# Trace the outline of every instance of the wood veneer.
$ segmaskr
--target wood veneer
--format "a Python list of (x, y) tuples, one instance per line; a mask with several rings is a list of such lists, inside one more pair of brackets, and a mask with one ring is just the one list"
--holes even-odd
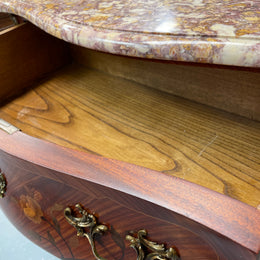
[[(87, 208), (89, 212), (96, 212), (97, 220), (111, 227), (109, 233), (101, 237), (97, 238), (97, 249), (100, 255), (106, 259), (123, 260), (136, 259), (134, 250), (129, 248), (129, 244), (125, 239), (126, 234), (132, 230), (137, 230), (144, 229), (149, 230), (149, 237), (157, 241), (167, 241), (167, 246), (176, 246), (180, 252), (183, 260), (188, 260), (195, 255), (195, 259), (204, 259), (217, 260), (223, 253), (218, 251), (218, 246), (211, 243), (214, 239), (203, 238), (199, 235), (191, 231), (187, 228), (176, 224), (173, 216), (170, 223), (144, 214), (140, 211), (132, 209), (131, 205), (123, 205), (114, 201), (102, 192), (104, 188), (97, 185), (93, 187), (86, 182), (83, 189), (73, 188), (67, 185), (59, 183), (44, 177), (35, 175), (28, 169), (14, 168), (5, 169), (9, 174), (12, 170), (19, 173), (19, 179), (14, 176), (6, 174), (10, 185), (16, 188), (8, 192), (8, 205), (4, 203), (3, 207), (9, 214), (16, 227), (31, 240), (60, 258), (65, 257), (71, 259), (81, 259), (94, 260), (90, 247), (86, 239), (82, 238), (77, 238), (75, 229), (67, 223), (63, 215), (63, 210), (68, 206), (74, 207), (74, 205), (80, 201)], [(37, 201), (39, 208), (43, 212), (44, 218), (37, 221), (40, 223), (34, 223), (33, 219), (26, 217), (26, 214), (21, 214), (20, 204), (25, 195), (32, 201)], [(60, 234), (53, 228), (55, 224), (58, 224)], [(127, 200), (127, 195), (118, 193), (118, 197), (122, 197)], [(44, 199), (44, 194), (50, 194), (48, 200)], [(253, 253), (243, 253), (251, 258)], [(52, 240), (47, 234), (51, 234)], [(55, 246), (51, 243), (55, 240)], [(70, 182), (74, 182), (73, 177)], [(138, 202), (142, 205), (142, 201)], [(225, 238), (223, 242), (227, 242)]]
[[(166, 221), (165, 231), (169, 224), (179, 225), (209, 242), (216, 252), (218, 259), (232, 259), (237, 258), (254, 259), (260, 249), (259, 212), (256, 208), (259, 204), (259, 164), (260, 130), (259, 123), (171, 95), (149, 87), (157, 87), (161, 77), (153, 78), (147, 82), (140, 79), (140, 73), (127, 75), (125, 64), (123, 70), (115, 76), (106, 73), (103, 67), (96, 66), (91, 53), (89, 68), (75, 64), (66, 67), (46, 77), (46, 74), (70, 62), (68, 47), (30, 25), (15, 28), (0, 35), (9, 39), (13, 50), (18, 35), (28, 35), (27, 40), (39, 35), (46, 40), (46, 49), (41, 50), (42, 41), (34, 40), (30, 46), (24, 41), (22, 50), (28, 53), (32, 64), (41, 68), (23, 78), (27, 68), (22, 66), (25, 56), (17, 61), (18, 73), (13, 69), (17, 66), (11, 54), (11, 60), (0, 60), (3, 64), (9, 64), (8, 70), (3, 73), (3, 87), (0, 96), (2, 103), (0, 117), (20, 128), (24, 133), (19, 132), (9, 136), (0, 130), (0, 165), (8, 180), (8, 186), (6, 197), (1, 204), (7, 213), (13, 202), (19, 200), (21, 194), (30, 190), (25, 187), (32, 187), (48, 194), (48, 183), (53, 184), (55, 191), (61, 191), (59, 195), (64, 203), (77, 203), (76, 199), (90, 196), (92, 202), (101, 198), (108, 198), (121, 205), (145, 215), (141, 220), (156, 218), (159, 222)], [(21, 206), (15, 202), (9, 216), (25, 234), (29, 229), (47, 233), (46, 226), (34, 227), (24, 218), (20, 218)], [(22, 89), (33, 87), (23, 95), (6, 102), (8, 96), (16, 96)], [(211, 250), (202, 250), (206, 259), (212, 259)], [(185, 179), (211, 189), (209, 190), (183, 180)], [(65, 199), (67, 190), (74, 202)], [(132, 65), (136, 62), (138, 68), (143, 67), (135, 60), (130, 60)], [(257, 95), (257, 88), (252, 84), (253, 93)], [(198, 242), (196, 238), (190, 243), (194, 246)], [(56, 200), (50, 196), (47, 204)], [(40, 58), (36, 55), (35, 50), (40, 50)], [(150, 84), (154, 78), (158, 82), (154, 85)], [(102, 210), (107, 203), (99, 203)], [(254, 109), (249, 112), (249, 117), (255, 113)], [(21, 75), (21, 82), (17, 81), (17, 75)], [(57, 63), (51, 64), (52, 59), (57, 59)], [(46, 216), (51, 217), (47, 207)], [(125, 77), (119, 74), (125, 71)], [(254, 98), (253, 105), (258, 106)], [(74, 58), (79, 56), (73, 52)], [(246, 103), (248, 108), (250, 97)], [(161, 80), (163, 86), (166, 80)], [(228, 195), (224, 196), (214, 191)], [(97, 210), (91, 206), (91, 210)]]
[(52, 71), (54, 71), (70, 61), (70, 58), (65, 43), (47, 34), (36, 27), (29, 23), (23, 23), (0, 32), (0, 97), (2, 102), (7, 100), (11, 96), (18, 94)]
[(259, 123), (238, 117), (161, 92), (133, 82), (75, 65), (65, 69), (47, 79), (32, 90), (2, 107), (0, 111), (0, 117), (16, 126), (27, 134), (53, 142), (60, 145), (142, 166), (169, 174), (201, 185), (229, 196), (256, 207), (260, 204), (259, 178), (260, 138), (260, 132)]
[[(49, 225), (45, 220), (41, 225), (35, 223), (22, 212), (20, 201), (24, 196), (39, 201), (45, 217), (52, 222), (53, 209), (57, 209), (56, 202), (63, 206), (73, 206), (80, 199), (90, 211), (96, 212), (101, 222), (114, 226), (123, 239), (124, 232), (132, 228), (136, 229), (145, 227), (151, 229), (151, 238), (163, 241), (166, 237), (171, 244), (176, 243), (183, 258), (188, 260), (191, 256), (195, 259), (254, 259), (255, 253), (259, 251), (259, 215), (256, 209), (222, 195), (173, 177), (140, 167), (64, 148), (30, 137), (18, 132), (10, 136), (0, 131), (1, 149), (6, 152), (0, 151), (0, 163), (8, 181), (8, 188), (5, 199), (1, 203), (2, 209), (9, 212), (10, 218), (20, 230), (36, 242), (58, 256), (57, 250), (44, 241), (38, 241), (35, 232), (46, 237), (49, 229), (59, 245), (64, 244), (56, 233), (51, 231)], [(70, 241), (75, 230), (65, 223), (61, 212), (57, 216), (66, 241)], [(81, 239), (79, 252), (84, 251), (83, 260), (88, 253), (83, 248), (84, 243)], [(105, 255), (114, 251), (113, 247), (103, 251)], [(168, 229), (178, 231), (170, 233), (161, 231)], [(206, 227), (212, 228), (221, 234), (214, 232)], [(185, 228), (179, 234), (178, 228)], [(183, 215), (188, 214), (189, 219)], [(58, 211), (62, 211), (60, 205)], [(248, 223), (248, 215), (251, 215)], [(117, 250), (116, 254), (121, 254)], [(48, 194), (47, 198), (44, 194)]]

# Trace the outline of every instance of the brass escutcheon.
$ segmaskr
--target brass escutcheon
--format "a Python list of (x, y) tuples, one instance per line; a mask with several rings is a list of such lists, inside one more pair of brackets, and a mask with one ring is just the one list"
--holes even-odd
[(7, 186), (5, 177), (3, 173), (1, 171), (0, 176), (0, 198), (3, 198), (5, 194), (6, 190), (6, 186)]

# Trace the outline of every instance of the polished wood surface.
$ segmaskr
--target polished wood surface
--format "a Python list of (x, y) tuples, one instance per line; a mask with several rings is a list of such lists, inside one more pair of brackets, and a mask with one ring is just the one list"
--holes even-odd
[[(12, 135), (0, 132), (0, 161), (1, 169), (7, 180), (7, 188), (6, 197), (0, 201), (1, 206), (18, 229), (35, 242), (59, 257), (64, 256), (64, 259), (94, 259), (89, 253), (89, 247), (86, 239), (76, 239), (76, 230), (66, 222), (63, 213), (63, 209), (68, 206), (72, 207), (79, 202), (90, 212), (94, 212), (100, 223), (108, 225), (110, 229), (109, 235), (98, 241), (98, 252), (107, 259), (136, 259), (133, 249), (127, 248), (128, 244), (123, 238), (130, 230), (147, 229), (150, 239), (162, 243), (167, 242), (167, 247), (175, 246), (183, 259), (222, 259), (244, 259), (248, 260), (255, 259), (255, 253), (260, 250), (259, 232), (259, 212), (253, 208), (224, 196), (179, 179), (136, 166), (83, 153), (60, 147), (25, 135), (19, 132)], [(197, 223), (191, 219), (202, 221), (206, 226)], [(228, 235), (229, 240), (221, 235)], [(213, 230), (207, 229), (211, 225)], [(216, 229), (219, 233), (212, 231)]]
[[(133, 207), (138, 209), (139, 206), (134, 201), (130, 204), (130, 198), (126, 198), (114, 191), (121, 191), (134, 197), (138, 200), (145, 200), (153, 203), (153, 206), (146, 205), (142, 204), (141, 209), (147, 215), (169, 221), (168, 211), (177, 213), (201, 224), (236, 242), (246, 248), (256, 253), (260, 251), (260, 213), (257, 209), (223, 195), (185, 181), (175, 177), (131, 164), (109, 159), (102, 157), (61, 147), (26, 135), (20, 132), (10, 135), (0, 130), (0, 139), (1, 163), (2, 171), (8, 174), (14, 175), (20, 180), (19, 169), (26, 169), (35, 174), (62, 183), (68, 184), (80, 191), (96, 194), (96, 196), (107, 196), (119, 202), (127, 207)], [(87, 187), (83, 180), (95, 184), (101, 185), (102, 189)], [(13, 166), (18, 170), (17, 175), (15, 170), (8, 169)], [(196, 227), (197, 233), (203, 227)], [(160, 209), (156, 210), (156, 205), (160, 205)], [(201, 230), (203, 236), (208, 233)], [(75, 177), (72, 182), (71, 176)], [(8, 189), (6, 196), (8, 198)], [(179, 223), (184, 222), (181, 219)], [(164, 207), (167, 211), (162, 210)]]
[(69, 59), (67, 48), (63, 42), (55, 38), (48, 35), (31, 24), (27, 23), (24, 23), (5, 30), (0, 32), (0, 97), (2, 102), (7, 100), (7, 98), (13, 95), (16, 95), (24, 89), (29, 87), (48, 73), (55, 70), (68, 63)]
[(90, 68), (99, 70), (112, 75), (117, 76), (176, 95), (204, 104), (255, 120), (260, 121), (260, 69), (253, 69), (225, 66), (210, 66), (206, 64), (161, 62), (159, 61), (140, 59), (133, 59), (121, 56), (117, 56), (86, 49), (78, 46), (71, 46), (73, 57), (79, 63)]
[[(3, 208), (7, 210), (8, 214), (19, 230), (35, 243), (49, 251), (61, 259), (81, 259), (94, 260), (89, 244), (86, 238), (77, 238), (76, 229), (69, 225), (66, 221), (63, 214), (63, 210), (68, 206), (74, 209), (74, 205), (79, 202), (84, 205), (89, 212), (95, 212), (98, 221), (105, 224), (110, 228), (107, 234), (97, 237), (97, 250), (100, 256), (110, 259), (119, 260), (119, 259), (134, 260), (137, 258), (134, 250), (129, 248), (129, 243), (125, 239), (126, 234), (133, 230), (134, 231), (146, 228), (149, 233), (150, 238), (161, 243), (167, 241), (168, 246), (177, 246), (183, 259), (189, 260), (192, 256), (196, 256), (195, 259), (202, 259), (217, 260), (222, 253), (217, 253), (217, 248), (208, 241), (188, 230), (175, 224), (164, 221), (144, 215), (140, 212), (131, 210), (130, 208), (119, 204), (102, 195), (98, 197), (84, 191), (72, 188), (67, 185), (56, 182), (30, 173), (19, 170), (20, 179), (7, 175), (9, 185), (15, 189), (8, 191), (8, 198), (6, 202), (1, 203)], [(51, 194), (46, 200), (44, 194)], [(24, 202), (29, 204), (29, 206), (25, 206)], [(89, 188), (87, 182), (85, 187)]]
[(63, 70), (48, 78), (31, 91), (2, 107), (0, 111), (0, 117), (11, 123), (30, 135), (50, 141), (60, 145), (118, 160), (135, 164), (166, 173), (198, 184), (237, 199), (255, 207), (260, 204), (259, 178), (260, 140), (260, 130), (259, 123), (238, 117), (161, 92), (133, 82), (75, 65)]

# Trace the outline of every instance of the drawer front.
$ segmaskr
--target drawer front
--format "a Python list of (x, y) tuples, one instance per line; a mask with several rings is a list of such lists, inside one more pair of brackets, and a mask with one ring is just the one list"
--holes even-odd
[[(137, 237), (136, 232), (143, 229), (148, 233), (145, 237), (149, 241), (165, 245), (165, 250), (173, 248), (182, 259), (255, 259), (255, 255), (244, 248), (195, 222), (159, 206), (112, 189), (86, 181), (30, 163), (1, 152), (0, 160), (2, 173), (6, 181), (6, 190), (3, 197), (0, 201), (0, 205), (14, 225), (27, 237), (43, 248), (62, 259), (100, 259), (123, 259), (128, 260), (137, 258), (137, 253), (130, 246), (130, 241), (125, 238), (129, 234), (133, 237)], [(75, 207), (77, 203), (81, 204), (88, 213), (93, 214), (98, 225), (104, 225), (108, 229), (101, 234), (92, 236), (97, 258), (94, 255), (88, 239), (83, 236), (77, 236), (77, 229), (70, 224), (64, 214), (64, 209), (69, 208), (73, 217), (83, 217)], [(152, 252), (142, 245), (144, 255)], [(88, 227), (81, 228), (87, 234), (91, 233)], [(166, 257), (164, 259), (176, 259)]]

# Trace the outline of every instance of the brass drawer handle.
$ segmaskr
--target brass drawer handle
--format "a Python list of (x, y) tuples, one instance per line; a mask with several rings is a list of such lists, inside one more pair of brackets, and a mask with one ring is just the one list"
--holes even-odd
[(150, 241), (145, 238), (147, 234), (146, 230), (139, 230), (135, 238), (133, 235), (127, 235), (126, 238), (131, 244), (130, 246), (135, 249), (135, 250), (137, 254), (137, 260), (180, 260), (180, 258), (177, 252), (174, 248), (165, 249), (165, 246), (162, 244), (158, 244), (155, 242)]
[[(78, 218), (73, 216), (72, 214), (72, 210), (68, 207), (64, 210), (64, 214), (66, 219), (68, 223), (75, 227), (77, 231), (77, 236), (84, 237), (88, 239), (89, 243), (91, 246), (92, 252), (94, 256), (97, 260), (105, 260), (105, 259), (99, 256), (96, 250), (94, 238), (96, 234), (102, 234), (102, 233), (107, 231), (109, 229), (105, 225), (101, 225), (97, 224), (97, 221), (94, 215), (90, 214), (84, 210), (81, 206), (81, 205), (78, 204), (74, 207), (76, 207), (78, 211), (82, 216)], [(88, 228), (88, 232), (85, 231), (85, 228)]]
[[(174, 248), (165, 249), (165, 246), (162, 244), (158, 244), (154, 242), (148, 240), (144, 237), (148, 234), (145, 230), (139, 230), (136, 235), (132, 233), (126, 236), (126, 240), (130, 241), (131, 245), (130, 246), (136, 250), (137, 256), (137, 260), (181, 260), (177, 252)], [(73, 216), (71, 208), (67, 207), (64, 211), (65, 217), (69, 224), (75, 227), (77, 231), (77, 236), (83, 237), (87, 238), (91, 246), (92, 252), (94, 256), (97, 260), (106, 260), (98, 255), (96, 250), (94, 238), (96, 234), (101, 234), (107, 231), (108, 227), (104, 225), (98, 224), (96, 219), (93, 214), (90, 214), (83, 209), (79, 203), (75, 207), (82, 216), (78, 217)], [(88, 232), (85, 231), (85, 228), (88, 228)]]
[(0, 173), (0, 198), (3, 198), (5, 194), (6, 190), (6, 187), (7, 185), (5, 177), (3, 173)]

